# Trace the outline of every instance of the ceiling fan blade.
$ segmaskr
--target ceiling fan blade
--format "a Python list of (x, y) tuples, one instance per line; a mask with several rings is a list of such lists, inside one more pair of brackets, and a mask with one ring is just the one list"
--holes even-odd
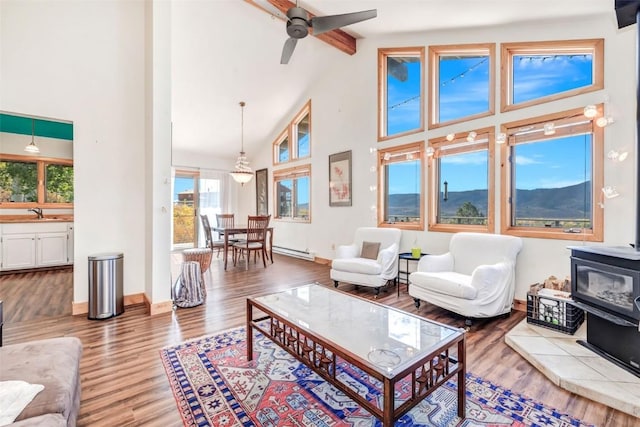
[(295, 48), (297, 43), (297, 39), (293, 38), (289, 38), (289, 39), (285, 41), (285, 43), (283, 47), (281, 58), (281, 64), (288, 64), (290, 58)]
[(377, 10), (375, 9), (338, 15), (320, 16), (315, 16), (309, 20), (313, 29), (313, 35), (316, 35), (349, 25), (377, 17)]

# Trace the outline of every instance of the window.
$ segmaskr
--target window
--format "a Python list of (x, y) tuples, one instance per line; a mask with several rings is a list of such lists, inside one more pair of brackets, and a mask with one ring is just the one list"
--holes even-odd
[(172, 205), (173, 227), (173, 246), (197, 247), (197, 232), (199, 220), (198, 214), (199, 190), (199, 172), (187, 170), (176, 170), (173, 179), (173, 201)]
[[(503, 192), (502, 209), (502, 233), (528, 237), (554, 238), (572, 240), (603, 241), (603, 214), (599, 205), (603, 183), (603, 129), (594, 125), (595, 118), (585, 118), (582, 109), (577, 109), (505, 124), (502, 129), (507, 135), (507, 143), (502, 148), (503, 168), (501, 175)], [(598, 112), (604, 111), (601, 104)]]
[(0, 154), (0, 206), (4, 208), (55, 207), (73, 207), (73, 160), (35, 158), (18, 155)]
[(293, 133), (295, 137), (297, 158), (310, 157), (310, 124), (311, 106), (309, 102), (298, 115), (293, 124), (294, 129)]
[(429, 217), (428, 230), (433, 231), (457, 232), (462, 231), (494, 231), (494, 151), (493, 147), (494, 135), (494, 128), (485, 128), (469, 132), (430, 140), (428, 152), (433, 151), (429, 158)]
[(296, 115), (292, 121), (288, 124), (286, 129), (278, 136), (273, 144), (273, 161), (274, 165), (284, 163), (311, 156), (311, 101), (308, 101), (305, 105)]
[(287, 162), (290, 160), (290, 156), (289, 141), (288, 132), (285, 132), (279, 136), (274, 145), (274, 153), (275, 157), (274, 164)]
[(423, 141), (415, 143), (378, 150), (378, 161), (380, 197), (378, 205), (378, 220), (379, 226), (389, 225), (398, 228), (416, 230), (424, 230), (424, 198), (423, 183), (424, 179), (423, 158)]
[(532, 43), (508, 43), (502, 45), (502, 88), (501, 111), (508, 111), (597, 90), (604, 88), (604, 39), (593, 39), (591, 40), (559, 41)]
[(69, 165), (50, 164), (46, 164), (45, 169), (45, 203), (72, 203), (74, 194), (73, 189), (73, 166)]
[(276, 219), (282, 219), (297, 220), (307, 222), (311, 222), (311, 207), (310, 203), (311, 185), (311, 164), (302, 165), (302, 166), (274, 171), (274, 189), (276, 197)]
[(475, 44), (458, 46), (430, 46), (429, 51), (430, 88), (429, 107), (429, 129), (466, 120), (487, 116), (494, 114), (495, 74), (494, 70), (495, 44)]
[(0, 201), (5, 202), (37, 202), (37, 163), (33, 162), (9, 161), (2, 161), (0, 164), (0, 180), (2, 191), (0, 195)]
[(378, 50), (378, 96), (379, 100), (378, 115), (378, 141), (402, 135), (420, 132), (424, 129), (423, 112), (424, 48), (420, 47), (412, 48), (390, 48)]

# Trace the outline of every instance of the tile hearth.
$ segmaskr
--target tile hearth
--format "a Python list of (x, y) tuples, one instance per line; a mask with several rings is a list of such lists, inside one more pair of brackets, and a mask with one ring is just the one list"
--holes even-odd
[(526, 318), (505, 335), (505, 342), (558, 386), (572, 392), (640, 418), (640, 379), (579, 344), (575, 340), (586, 340), (586, 321), (573, 336), (526, 323)]

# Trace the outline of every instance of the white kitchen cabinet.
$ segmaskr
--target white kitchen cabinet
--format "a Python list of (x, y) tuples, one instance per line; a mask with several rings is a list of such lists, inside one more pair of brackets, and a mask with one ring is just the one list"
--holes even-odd
[(63, 265), (67, 264), (67, 231), (63, 232), (56, 232), (40, 233), (36, 235), (36, 266), (39, 267)]
[(1, 236), (1, 253), (2, 263), (0, 270), (9, 270), (68, 265), (73, 263), (73, 256), (69, 257), (69, 251), (73, 252), (72, 236), (73, 224), (65, 222), (48, 222), (46, 223), (17, 223), (3, 224)]
[(32, 268), (36, 267), (36, 245), (35, 234), (31, 233), (25, 233), (23, 234), (3, 234), (2, 239), (2, 269), (7, 270), (28, 268)]

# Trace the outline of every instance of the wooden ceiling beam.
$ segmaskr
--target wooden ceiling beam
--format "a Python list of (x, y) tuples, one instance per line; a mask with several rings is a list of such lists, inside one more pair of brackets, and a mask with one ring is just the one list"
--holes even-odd
[[(350, 55), (356, 54), (356, 39), (342, 30), (337, 29), (315, 36), (315, 37), (332, 46)], [(245, 0), (246, 2), (255, 6), (261, 10), (286, 22), (284, 18), (288, 9), (296, 6), (296, 4), (288, 0), (264, 0), (260, 1), (256, 0)], [(282, 15), (275, 14), (270, 10), (266, 8), (260, 3), (265, 2), (270, 4), (276, 9), (280, 11)], [(314, 16), (316, 16), (309, 12), (309, 20)], [(312, 34), (312, 29), (310, 29), (310, 34)]]

